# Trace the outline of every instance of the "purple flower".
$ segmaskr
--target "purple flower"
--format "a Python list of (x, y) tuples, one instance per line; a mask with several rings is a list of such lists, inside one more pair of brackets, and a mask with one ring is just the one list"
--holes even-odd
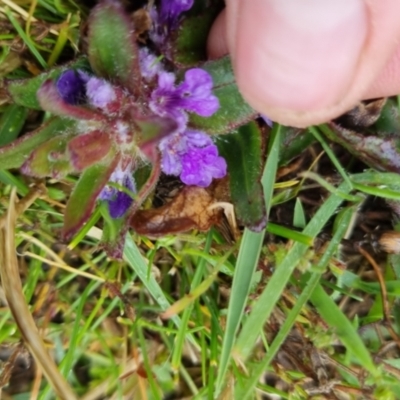
[(102, 79), (95, 77), (91, 77), (86, 84), (86, 94), (88, 98), (90, 103), (94, 106), (102, 109), (106, 108), (108, 104), (109, 104), (116, 99), (116, 95), (115, 91), (110, 83)]
[(224, 159), (218, 155), (217, 147), (213, 143), (211, 139), (206, 133), (199, 131), (188, 130), (183, 133), (176, 133), (167, 137), (160, 142), (159, 148), (162, 154), (161, 163), (162, 171), (167, 174), (179, 176), (184, 184), (205, 187), (209, 186), (213, 178), (221, 178), (226, 175), (226, 163)]
[(264, 114), (260, 114), (260, 116), (269, 127), (272, 127), (273, 125), (273, 121), (265, 115)]
[(183, 12), (187, 11), (193, 6), (194, 0), (161, 0), (159, 11), (159, 19), (161, 23), (166, 25), (170, 29), (175, 29), (180, 16)]
[(59, 78), (56, 83), (56, 86), (59, 93), (63, 100), (70, 104), (77, 104), (83, 100), (86, 96), (90, 104), (95, 107), (105, 110), (109, 104), (117, 98), (115, 90), (111, 84), (103, 79), (88, 75), (86, 72), (79, 70), (66, 70)]
[(163, 72), (159, 74), (158, 87), (151, 93), (150, 107), (154, 112), (161, 116), (169, 115), (167, 116), (177, 117), (182, 114), (182, 110), (193, 112), (205, 117), (211, 116), (219, 107), (219, 101), (217, 97), (213, 95), (212, 90), (213, 84), (211, 76), (205, 71), (199, 68), (187, 70), (184, 81), (179, 86), (175, 87), (175, 77), (173, 73)]
[(155, 44), (160, 45), (164, 44), (170, 31), (177, 28), (180, 16), (184, 12), (188, 10), (192, 7), (194, 0), (161, 0), (158, 10), (154, 7), (150, 7), (149, 13), (153, 23), (153, 26), (149, 34), (151, 39)]
[(61, 74), (56, 83), (56, 85), (58, 92), (63, 100), (68, 103), (74, 105), (79, 103), (84, 99), (86, 90), (85, 86), (86, 82), (85, 78), (85, 74), (82, 74), (78, 71), (70, 69)]
[(213, 178), (221, 178), (225, 176), (227, 167), (226, 162), (222, 157), (218, 156), (218, 148), (213, 144), (205, 147), (189, 147), (188, 151), (182, 156), (182, 172), (180, 175), (180, 179), (187, 185), (193, 185), (202, 187), (206, 187), (210, 185)]
[(200, 68), (194, 68), (189, 70), (185, 74), (185, 79), (178, 87), (180, 102), (180, 107), (204, 117), (209, 117), (217, 111), (219, 107), (219, 99), (212, 93), (213, 83), (211, 76), (204, 70)]
[[(99, 199), (107, 201), (110, 215), (113, 219), (121, 218), (129, 208), (133, 202), (132, 197), (127, 193), (112, 186), (107, 185), (103, 189), (99, 196)], [(113, 173), (110, 178), (110, 182), (116, 183), (122, 186), (127, 189), (131, 192), (135, 193), (136, 191), (135, 183), (131, 174), (131, 167), (130, 165), (125, 169), (120, 168), (122, 167), (117, 167)]]
[(161, 63), (155, 55), (149, 51), (148, 47), (142, 47), (139, 51), (139, 60), (142, 78), (143, 77), (145, 80), (150, 81), (154, 78), (160, 73), (164, 71)]

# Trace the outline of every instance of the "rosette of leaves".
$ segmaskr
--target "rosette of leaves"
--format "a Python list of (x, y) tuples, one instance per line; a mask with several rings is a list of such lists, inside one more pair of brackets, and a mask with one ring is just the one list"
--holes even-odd
[[(25, 107), (45, 110), (53, 116), (36, 130), (24, 135), (9, 145), (0, 148), (0, 169), (21, 168), (22, 173), (39, 178), (49, 177), (60, 179), (69, 174), (80, 176), (66, 206), (63, 233), (65, 240), (69, 240), (81, 229), (92, 213), (98, 200), (108, 203), (111, 225), (103, 238), (110, 255), (120, 257), (122, 253), (124, 238), (132, 217), (157, 183), (161, 168), (159, 142), (177, 129), (177, 120), (168, 115), (158, 115), (148, 106), (158, 81), (146, 79), (140, 66), (140, 52), (134, 27), (118, 1), (102, 1), (93, 9), (88, 22), (88, 56), (30, 79), (6, 81), (5, 88), (12, 102)], [(260, 180), (263, 163), (261, 130), (252, 122), (249, 128), (239, 128), (258, 116), (244, 101), (237, 89), (229, 59), (223, 59), (198, 65), (212, 77), (214, 93), (219, 101), (220, 109), (208, 118), (188, 112), (188, 128), (202, 131), (212, 136), (236, 132), (217, 142), (223, 154), (227, 154), (229, 174), (235, 180), (230, 186), (239, 219), (248, 227), (259, 230), (266, 224)], [(166, 36), (160, 48), (175, 48), (174, 57), (183, 49), (189, 48), (192, 42), (199, 49), (199, 38), (188, 34), (192, 28), (190, 19), (183, 24), (184, 19), (179, 19), (174, 31), (182, 33)], [(141, 187), (137, 188), (131, 174), (145, 164), (151, 165), (150, 175)], [(184, 76), (187, 69), (181, 59), (178, 65), (171, 60), (170, 67), (177, 76)], [(70, 96), (62, 84), (70, 79), (77, 84), (76, 89)], [(210, 21), (210, 16), (205, 13), (193, 19), (197, 25), (202, 17)], [(239, 164), (235, 163), (235, 153), (243, 161)], [(79, 85), (86, 84), (86, 91), (80, 91)], [(245, 147), (240, 137), (247, 137)], [(93, 90), (88, 89), (89, 81)], [(253, 157), (247, 157), (250, 151)]]

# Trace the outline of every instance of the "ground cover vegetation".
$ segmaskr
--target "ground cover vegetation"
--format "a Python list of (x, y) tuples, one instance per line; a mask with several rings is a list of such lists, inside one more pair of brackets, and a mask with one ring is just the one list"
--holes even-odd
[(220, 0), (131, 1), (103, 0), (95, 4), (70, 0), (0, 0), (0, 392), (3, 399), (373, 399), (400, 399), (399, 325), (400, 261), (400, 206), (399, 97), (364, 102), (336, 120), (320, 126), (298, 129), (277, 125), (248, 106), (237, 89), (229, 57), (207, 62), (205, 51), (207, 31), (223, 6)]

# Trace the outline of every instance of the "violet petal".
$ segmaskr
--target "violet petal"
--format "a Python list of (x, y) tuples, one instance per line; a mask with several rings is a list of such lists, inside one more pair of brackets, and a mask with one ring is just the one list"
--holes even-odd
[(219, 107), (219, 100), (212, 92), (213, 84), (212, 77), (204, 70), (200, 68), (195, 68), (188, 70), (185, 74), (185, 80), (179, 85), (178, 89), (180, 97), (180, 106), (185, 109), (205, 117), (209, 117), (217, 111)]
[(194, 185), (202, 187), (206, 187), (209, 186), (214, 178), (221, 178), (225, 176), (227, 167), (226, 162), (222, 157), (218, 156), (218, 151), (215, 145), (211, 145), (203, 148), (190, 148), (189, 151), (182, 156), (182, 172), (179, 178), (187, 185)]
[(110, 103), (116, 99), (116, 95), (115, 91), (109, 82), (99, 78), (95, 77), (91, 77), (86, 84), (86, 93), (90, 103), (94, 106), (103, 109)]
[[(110, 215), (114, 219), (119, 218), (123, 216), (129, 208), (133, 202), (132, 197), (127, 193), (114, 187), (107, 185), (103, 189), (99, 196), (99, 199), (107, 201)], [(118, 166), (111, 176), (110, 179), (111, 182), (117, 183), (126, 188), (135, 194), (136, 190), (135, 183), (132, 176), (130, 172), (130, 168), (123, 170)]]
[(56, 85), (58, 92), (62, 99), (68, 104), (75, 105), (79, 103), (84, 99), (85, 93), (85, 81), (82, 75), (77, 71), (70, 69), (61, 74), (57, 80)]

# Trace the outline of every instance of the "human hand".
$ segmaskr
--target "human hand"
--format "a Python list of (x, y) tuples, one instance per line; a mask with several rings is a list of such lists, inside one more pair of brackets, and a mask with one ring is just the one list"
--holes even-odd
[(208, 46), (209, 56), (215, 58), (230, 52), (239, 89), (250, 105), (273, 120), (286, 125), (303, 127), (328, 121), (349, 110), (362, 99), (390, 96), (400, 93), (400, 1), (394, 0), (226, 0), (226, 8), (217, 19), (210, 33)]

